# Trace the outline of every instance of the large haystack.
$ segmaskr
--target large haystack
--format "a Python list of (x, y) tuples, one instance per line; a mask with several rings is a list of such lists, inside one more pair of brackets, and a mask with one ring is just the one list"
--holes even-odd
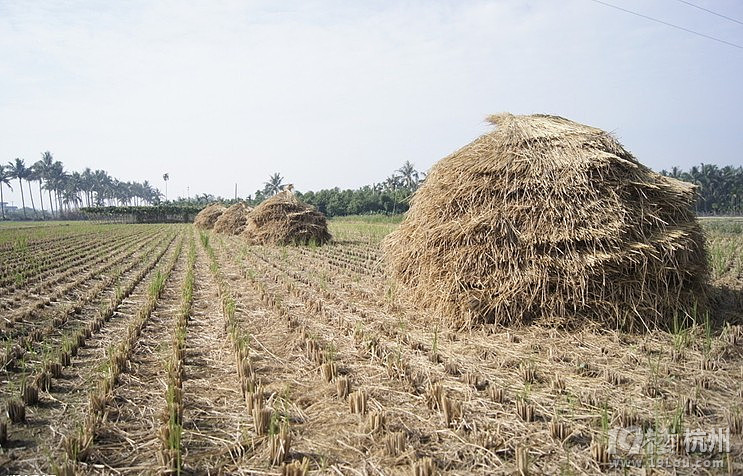
[(252, 209), (241, 202), (237, 202), (225, 210), (219, 217), (215, 223), (213, 228), (215, 232), (233, 235), (238, 235), (242, 233), (246, 224), (248, 214)]
[(303, 244), (314, 243), (319, 245), (328, 242), (331, 238), (325, 216), (313, 207), (299, 201), (290, 190), (285, 190), (259, 204), (249, 215), (243, 234), (247, 241), (254, 244)]
[(501, 114), (488, 118), (497, 127), (436, 164), (413, 198), (409, 212), (400, 227), (385, 240), (385, 252), (392, 272), (410, 296), (450, 324), (461, 326), (478, 322), (517, 323), (535, 321), (568, 326), (580, 325), (590, 319), (612, 328), (639, 329), (667, 325), (674, 318), (705, 309), (708, 270), (703, 236), (693, 210), (695, 187), (660, 175), (643, 166), (607, 132), (554, 116)]
[(194, 221), (194, 225), (199, 228), (206, 229), (212, 229), (218, 219), (227, 208), (218, 203), (214, 203), (209, 205), (200, 211), (196, 216)]

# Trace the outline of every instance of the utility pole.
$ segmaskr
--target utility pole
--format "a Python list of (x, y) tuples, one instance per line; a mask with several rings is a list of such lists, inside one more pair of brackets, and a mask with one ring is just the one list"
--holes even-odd
[(236, 201), (238, 197), (238, 187), (237, 183), (235, 183), (235, 186), (234, 197)]

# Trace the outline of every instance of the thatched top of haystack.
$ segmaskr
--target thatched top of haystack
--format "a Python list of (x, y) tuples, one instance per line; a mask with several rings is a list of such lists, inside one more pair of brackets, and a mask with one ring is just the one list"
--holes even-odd
[(306, 244), (310, 243), (323, 244), (331, 240), (331, 236), (328, 230), (325, 216), (313, 207), (298, 200), (291, 190), (285, 190), (266, 200), (260, 204), (249, 214), (243, 235), (249, 242), (256, 244)]
[[(634, 229), (636, 222), (626, 214), (633, 208), (647, 204), (662, 208), (661, 215), (652, 214), (643, 218), (647, 225), (686, 222), (693, 219), (692, 205), (695, 199), (695, 187), (691, 184), (662, 176), (639, 163), (612, 135), (602, 130), (574, 122), (558, 116), (540, 115), (518, 116), (510, 114), (497, 114), (487, 119), (497, 127), (493, 130), (435, 164), (412, 203), (435, 198), (429, 195), (456, 194), (458, 198), (439, 211), (441, 216), (465, 215), (469, 212), (498, 209), (498, 219), (508, 219), (500, 225), (517, 229), (520, 241), (543, 242), (558, 242), (568, 239), (604, 239)], [(630, 204), (616, 194), (617, 188), (650, 194), (643, 203)], [(539, 214), (527, 213), (526, 207), (539, 210)], [(503, 201), (493, 201), (493, 196), (502, 196)]]
[(226, 207), (219, 203), (213, 203), (201, 210), (196, 216), (194, 222), (195, 226), (204, 229), (212, 229), (214, 226), (218, 218), (226, 211)]
[(418, 302), (437, 311), (448, 321), (458, 324), (475, 321), (522, 322), (538, 319), (574, 323), (587, 316), (600, 322), (627, 325), (658, 324), (704, 300), (704, 285), (707, 274), (703, 237), (693, 211), (694, 187), (658, 174), (643, 166), (609, 133), (556, 116), (499, 114), (489, 118), (496, 128), (436, 163), (411, 201), (411, 208), (401, 226), (386, 239), (385, 249), (392, 273)]
[(247, 221), (247, 215), (253, 209), (242, 202), (239, 202), (232, 205), (223, 212), (216, 221), (213, 228), (215, 232), (233, 235), (237, 235), (241, 234)]

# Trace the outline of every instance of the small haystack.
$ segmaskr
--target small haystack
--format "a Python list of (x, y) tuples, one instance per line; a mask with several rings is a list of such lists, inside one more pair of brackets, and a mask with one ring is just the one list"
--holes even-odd
[(226, 209), (216, 221), (213, 228), (215, 232), (233, 235), (238, 235), (242, 233), (247, 221), (247, 215), (253, 209), (240, 202), (239, 202)]
[(220, 216), (225, 212), (226, 208), (222, 204), (214, 203), (209, 205), (200, 211), (196, 216), (194, 222), (196, 227), (204, 229), (212, 229)]
[(300, 202), (294, 195), (291, 190), (285, 190), (259, 204), (249, 215), (243, 234), (247, 241), (253, 244), (305, 244), (314, 243), (320, 245), (330, 241), (332, 237), (329, 233), (325, 216), (310, 205)]
[(642, 165), (608, 133), (555, 116), (502, 114), (488, 118), (497, 128), (437, 163), (413, 198), (409, 212), (400, 227), (387, 238), (384, 245), (390, 269), (408, 295), (450, 324), (462, 326), (479, 322), (516, 323), (535, 321), (573, 327), (592, 319), (610, 328), (639, 329), (668, 325), (675, 318), (705, 309), (708, 268), (702, 231), (694, 213), (695, 190), (692, 185), (661, 176)]

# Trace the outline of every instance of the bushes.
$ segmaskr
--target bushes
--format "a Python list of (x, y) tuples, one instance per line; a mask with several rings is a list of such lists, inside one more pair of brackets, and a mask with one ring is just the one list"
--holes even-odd
[(105, 207), (94, 207), (82, 208), (81, 212), (87, 217), (95, 219), (100, 219), (118, 221), (129, 223), (176, 223), (180, 222), (187, 223), (193, 222), (195, 215), (204, 207), (200, 205), (159, 205), (155, 206), (127, 206), (119, 207), (115, 206)]

